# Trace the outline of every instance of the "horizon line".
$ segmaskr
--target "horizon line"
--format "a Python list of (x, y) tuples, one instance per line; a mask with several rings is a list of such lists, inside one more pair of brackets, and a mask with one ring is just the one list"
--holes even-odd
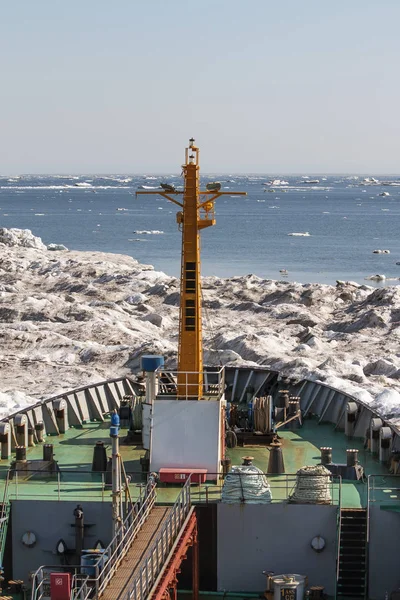
[[(202, 172), (202, 176), (212, 176), (216, 175), (223, 176), (261, 176), (272, 177), (272, 173), (287, 177), (294, 176), (305, 176), (304, 172), (310, 173), (314, 176), (357, 176), (372, 175), (372, 173), (377, 176), (396, 176), (400, 178), (400, 172), (377, 172), (373, 171), (357, 172), (345, 172), (337, 171), (333, 172), (315, 171), (308, 171), (285, 172), (273, 171), (268, 172), (254, 171), (231, 172), (217, 171)], [(63, 177), (71, 177), (76, 176), (80, 177), (87, 176), (130, 176), (134, 177), (141, 176), (174, 176), (181, 177), (181, 173), (171, 173), (171, 171), (159, 171), (127, 172), (115, 172), (111, 171), (77, 172), (72, 171), (66, 172), (54, 171), (56, 172), (39, 172), (11, 174), (0, 174), (0, 179), (18, 177), (39, 177), (37, 176), (48, 177), (56, 176)]]

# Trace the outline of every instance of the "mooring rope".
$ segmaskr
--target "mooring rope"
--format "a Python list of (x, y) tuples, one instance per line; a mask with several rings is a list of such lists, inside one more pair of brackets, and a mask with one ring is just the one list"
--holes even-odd
[(315, 466), (305, 466), (298, 470), (296, 474), (296, 482), (293, 492), (289, 497), (290, 502), (299, 503), (331, 503), (331, 493), (330, 489), (331, 479), (331, 475), (330, 471), (320, 464)]
[(233, 466), (230, 472), (226, 475), (222, 491), (221, 501), (227, 503), (242, 503), (265, 504), (271, 502), (272, 498), (271, 490), (267, 478), (260, 469), (252, 465), (246, 466)]

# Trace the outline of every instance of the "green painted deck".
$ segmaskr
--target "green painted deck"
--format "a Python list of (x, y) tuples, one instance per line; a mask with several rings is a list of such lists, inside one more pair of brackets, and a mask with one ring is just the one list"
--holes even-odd
[[(31, 474), (28, 479), (15, 475), (9, 484), (9, 499), (31, 499), (111, 502), (111, 488), (105, 485), (103, 474), (91, 472), (93, 449), (96, 440), (102, 440), (107, 448), (107, 455), (111, 454), (109, 431), (110, 421), (87, 423), (80, 429), (71, 428), (63, 435), (47, 437), (45, 441), (54, 445), (55, 459), (60, 467), (60, 473), (44, 477)], [(329, 423), (318, 425), (317, 420), (307, 419), (302, 428), (294, 430), (279, 430), (283, 451), (286, 472), (294, 476), (268, 476), (274, 501), (285, 501), (294, 484), (296, 471), (303, 466), (320, 463), (320, 446), (329, 446), (333, 447), (333, 462), (346, 463), (346, 448), (359, 448), (359, 461), (367, 474), (378, 475), (379, 488), (371, 493), (371, 500), (382, 504), (385, 509), (394, 509), (400, 506), (399, 480), (400, 476), (390, 476), (386, 468), (364, 448), (361, 440), (349, 440)], [(133, 500), (141, 494), (142, 480), (140, 458), (145, 453), (140, 446), (128, 446), (121, 443), (121, 453), (127, 474), (131, 476), (129, 488)], [(226, 450), (234, 465), (242, 464), (241, 457), (249, 455), (254, 457), (253, 464), (265, 472), (268, 468), (269, 452), (265, 447), (248, 446)], [(344, 507), (358, 507), (367, 505), (367, 485), (365, 481), (355, 482), (342, 482), (341, 490), (342, 496), (341, 500)], [(222, 481), (192, 487), (192, 501), (197, 502), (220, 500)], [(158, 489), (158, 503), (174, 503), (180, 489), (176, 486), (159, 484)], [(2, 498), (9, 461), (0, 460), (0, 496)], [(42, 459), (42, 445), (39, 444), (27, 451), (27, 459)], [(331, 494), (335, 503), (339, 503), (339, 485), (334, 485)], [(122, 429), (120, 439), (124, 438), (125, 431)]]

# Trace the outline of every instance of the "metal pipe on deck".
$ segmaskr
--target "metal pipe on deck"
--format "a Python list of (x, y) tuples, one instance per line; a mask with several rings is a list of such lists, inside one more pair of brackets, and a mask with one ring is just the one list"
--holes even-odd
[(84, 541), (84, 514), (82, 506), (79, 503), (74, 510), (73, 514), (75, 518), (75, 552), (79, 560), (81, 558)]
[(112, 507), (113, 529), (113, 535), (114, 537), (119, 530), (122, 523), (122, 496), (121, 473), (121, 468), (119, 448), (119, 436), (118, 438), (120, 422), (119, 416), (115, 410), (111, 418), (110, 436), (112, 443)]

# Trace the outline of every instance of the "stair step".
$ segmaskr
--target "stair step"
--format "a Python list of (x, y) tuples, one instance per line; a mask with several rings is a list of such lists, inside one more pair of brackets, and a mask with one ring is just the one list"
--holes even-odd
[(341, 511), (341, 516), (344, 518), (366, 518), (367, 516), (367, 511), (365, 510), (355, 511), (343, 509)]
[(365, 598), (366, 588), (366, 544), (368, 523), (367, 525), (366, 511), (341, 510), (341, 516), (339, 554), (339, 566), (337, 586), (337, 594), (340, 596), (358, 597)]
[(340, 543), (341, 546), (349, 547), (350, 548), (357, 548), (361, 547), (365, 548), (366, 544), (366, 541), (362, 539), (357, 538), (353, 536), (354, 537), (345, 538), (341, 538)]
[(366, 519), (354, 518), (342, 518), (341, 521), (342, 524), (356, 524), (365, 525), (367, 524), (367, 520)]
[(365, 548), (365, 543), (363, 540), (359, 540), (352, 538), (344, 540), (341, 540), (340, 545), (340, 547), (346, 548), (355, 549)]

